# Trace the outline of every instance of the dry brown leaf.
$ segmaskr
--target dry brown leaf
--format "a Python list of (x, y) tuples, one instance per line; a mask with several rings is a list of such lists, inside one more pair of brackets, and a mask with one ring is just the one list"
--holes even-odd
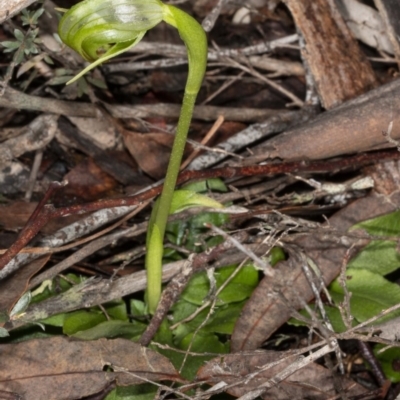
[[(24, 201), (13, 201), (12, 203), (4, 205), (0, 205), (0, 225), (6, 230), (16, 231), (24, 227), (29, 218), (39, 203), (33, 202), (28, 203)], [(57, 218), (50, 220), (41, 230), (42, 233), (51, 234), (65, 226), (80, 219), (81, 215), (71, 215), (65, 217)]]
[(23, 227), (35, 209), (38, 203), (29, 203), (21, 201), (14, 201), (12, 203), (0, 206), (0, 225), (4, 227), (7, 230), (17, 230)]
[[(24, 342), (0, 345), (0, 357), (1, 361), (0, 376), (0, 391), (6, 391), (18, 393), (25, 400), (62, 400), (82, 398), (99, 392), (114, 382), (120, 385), (129, 385), (143, 383), (142, 377), (154, 381), (162, 380), (179, 381), (180, 377), (168, 359), (156, 352), (131, 341), (123, 339), (108, 340), (102, 339), (95, 341), (76, 341), (61, 337), (44, 338)], [(114, 367), (122, 368), (125, 372), (113, 372)]]
[[(196, 377), (200, 380), (204, 380), (211, 385), (222, 381), (228, 384), (241, 383), (227, 390), (228, 394), (239, 397), (255, 389), (276, 375), (294, 362), (298, 357), (294, 356), (282, 361), (277, 365), (267, 368), (268, 364), (277, 362), (291, 355), (291, 352), (259, 351), (255, 352), (231, 354), (213, 359), (200, 369)], [(269, 400), (283, 400), (300, 399), (321, 400), (336, 396), (332, 373), (327, 369), (315, 363), (312, 363), (294, 373), (278, 385), (270, 389), (262, 397)], [(355, 396), (367, 392), (362, 386), (343, 376), (336, 377), (340, 382), (344, 393), (349, 396)], [(257, 374), (253, 379), (248, 379), (250, 374)]]
[(143, 171), (155, 179), (160, 179), (164, 177), (168, 163), (174, 137), (172, 135), (164, 133), (150, 133), (144, 134), (131, 132), (124, 130), (123, 135), (125, 145), (135, 160)]
[(103, 196), (105, 193), (110, 191), (117, 186), (117, 182), (112, 177), (97, 166), (93, 160), (89, 158), (84, 160), (72, 169), (64, 178), (69, 184), (60, 190), (61, 196), (74, 196), (88, 201), (95, 200)]
[(48, 255), (33, 261), (22, 268), (18, 269), (15, 273), (0, 281), (0, 313), (8, 315), (18, 300), (27, 289), (31, 277), (44, 267), (51, 255)]
[[(232, 352), (257, 349), (277, 329), (291, 317), (291, 311), (289, 306), (298, 309), (302, 308), (302, 301), (308, 302), (314, 297), (309, 283), (302, 270), (300, 263), (291, 257), (286, 261), (278, 264), (274, 278), (264, 277), (244, 307), (234, 329), (231, 341), (231, 348)], [(319, 268), (326, 286), (339, 274), (346, 251), (353, 245), (358, 246), (365, 245), (367, 241), (348, 237), (346, 233), (349, 228), (358, 222), (397, 210), (400, 205), (400, 193), (396, 192), (386, 198), (376, 194), (355, 201), (330, 218), (325, 232), (318, 231), (314, 234), (310, 234), (297, 240), (296, 244), (303, 249)]]

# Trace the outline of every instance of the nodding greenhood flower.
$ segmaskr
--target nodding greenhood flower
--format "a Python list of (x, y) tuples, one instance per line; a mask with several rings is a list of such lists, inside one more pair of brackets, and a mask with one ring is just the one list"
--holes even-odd
[(98, 65), (124, 52), (138, 43), (148, 30), (152, 28), (163, 20), (168, 20), (170, 13), (168, 7), (158, 0), (86, 0), (75, 5), (65, 13), (60, 22), (58, 31), (61, 40), (92, 64), (81, 72), (68, 83), (75, 81), (84, 74)]
[(148, 280), (148, 305), (150, 313), (154, 313), (161, 294), (161, 278), (164, 235), (174, 193), (176, 182), (197, 95), (200, 89), (206, 68), (207, 58), (207, 39), (204, 31), (200, 24), (188, 14), (173, 6), (164, 4), (159, 0), (84, 0), (67, 11), (61, 20), (59, 26), (59, 34), (62, 41), (72, 48), (88, 61), (93, 63), (72, 79), (69, 83), (75, 81), (92, 68), (124, 52), (139, 42), (148, 30), (152, 28), (160, 22), (164, 21), (176, 28), (187, 48), (189, 71), (179, 121), (162, 192), (159, 201), (153, 209), (149, 225), (147, 240), (146, 264)]

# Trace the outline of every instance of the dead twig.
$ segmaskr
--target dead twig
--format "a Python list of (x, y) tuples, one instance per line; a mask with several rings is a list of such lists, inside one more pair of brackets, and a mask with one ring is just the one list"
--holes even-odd
[[(400, 158), (400, 153), (396, 151), (388, 151), (360, 154), (352, 157), (331, 161), (274, 163), (265, 165), (257, 165), (241, 167), (225, 167), (212, 169), (204, 171), (185, 171), (181, 173), (178, 179), (178, 185), (190, 180), (197, 179), (201, 180), (218, 177), (229, 178), (241, 176), (261, 176), (281, 174), (285, 173), (303, 171), (311, 172), (324, 171), (333, 171), (348, 168), (358, 167), (376, 162), (381, 162)], [(55, 189), (60, 184), (56, 184), (49, 189), (42, 202), (38, 206), (25, 227), (21, 232), (18, 238), (8, 250), (7, 252), (0, 257), (0, 279), (4, 278), (14, 271), (16, 267), (12, 265), (8, 266), (11, 261), (36, 235), (40, 230), (50, 219), (67, 215), (85, 213), (108, 208), (132, 206), (137, 205), (156, 196), (161, 192), (162, 186), (159, 185), (134, 196), (117, 199), (112, 199), (102, 200), (90, 203), (71, 206), (57, 209), (52, 206), (46, 205), (47, 200), (51, 197)]]

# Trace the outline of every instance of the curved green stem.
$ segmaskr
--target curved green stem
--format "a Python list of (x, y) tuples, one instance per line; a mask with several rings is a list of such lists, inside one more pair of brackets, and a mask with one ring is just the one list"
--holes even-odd
[(176, 7), (163, 4), (160, 0), (84, 0), (68, 10), (62, 18), (59, 25), (59, 33), (61, 40), (92, 63), (73, 79), (69, 83), (77, 79), (94, 67), (127, 50), (138, 43), (147, 31), (163, 20), (178, 29), (179, 33), (187, 48), (189, 64), (189, 70), (182, 107), (164, 186), (161, 196), (152, 213), (147, 238), (147, 247), (146, 264), (148, 279), (148, 294), (149, 312), (154, 313), (161, 294), (161, 282), (163, 247), (163, 242), (166, 226), (188, 132), (193, 112), (194, 104), (202, 83), (206, 67), (207, 57), (207, 40), (203, 28), (190, 16)]
[(166, 21), (177, 28), (187, 48), (189, 61), (189, 71), (181, 110), (169, 163), (162, 193), (158, 203), (153, 210), (147, 238), (147, 244), (146, 263), (148, 283), (148, 305), (150, 313), (154, 313), (161, 295), (163, 242), (172, 200), (189, 130), (196, 98), (205, 73), (207, 56), (207, 40), (203, 29), (193, 18), (175, 7), (169, 6), (168, 10), (172, 18), (165, 17)]
[(147, 248), (145, 264), (146, 263), (148, 284), (147, 285), (148, 291), (147, 295), (149, 311), (154, 313), (160, 298), (161, 292), (162, 269), (163, 241), (164, 237), (172, 200), (185, 146), (194, 106), (196, 95), (185, 93), (175, 137), (162, 193), (159, 200), (152, 213), (147, 239)]

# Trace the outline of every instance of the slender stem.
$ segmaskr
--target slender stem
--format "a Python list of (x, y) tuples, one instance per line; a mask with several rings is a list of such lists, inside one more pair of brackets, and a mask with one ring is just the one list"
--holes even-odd
[(148, 291), (147, 295), (149, 311), (153, 314), (160, 299), (161, 293), (162, 260), (163, 250), (163, 240), (174, 192), (182, 158), (185, 148), (187, 135), (189, 128), (196, 98), (196, 94), (189, 94), (185, 93), (182, 105), (181, 113), (176, 132), (176, 136), (173, 145), (163, 188), (160, 198), (154, 209), (150, 223), (147, 250), (145, 263), (147, 267)]
[(185, 93), (182, 106), (181, 113), (176, 132), (176, 137), (173, 146), (167, 171), (164, 185), (160, 200), (155, 222), (159, 227), (161, 236), (163, 236), (165, 232), (165, 225), (167, 221), (169, 213), (169, 208), (162, 207), (162, 205), (171, 204), (182, 159), (186, 143), (187, 136), (189, 129), (192, 115), (196, 98), (196, 95)]
[(161, 295), (161, 287), (163, 243), (167, 222), (177, 180), (195, 103), (205, 73), (207, 58), (207, 39), (203, 28), (189, 15), (173, 6), (165, 6), (164, 20), (178, 29), (179, 33), (187, 48), (189, 64), (189, 71), (179, 120), (162, 193), (158, 202), (152, 211), (147, 239), (146, 265), (148, 282), (147, 286), (148, 290), (147, 295), (149, 311), (154, 314)]

